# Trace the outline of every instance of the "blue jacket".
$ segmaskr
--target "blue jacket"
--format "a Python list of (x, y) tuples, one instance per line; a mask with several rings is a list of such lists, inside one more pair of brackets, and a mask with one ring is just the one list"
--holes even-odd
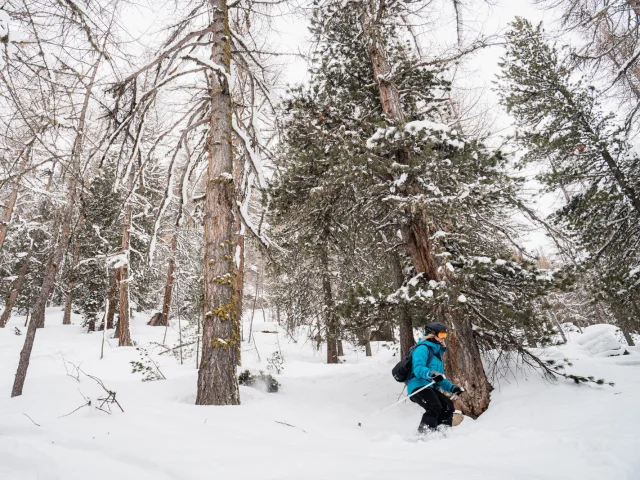
[[(447, 348), (434, 341), (426, 340), (421, 340), (417, 345), (412, 354), (412, 364), (413, 374), (407, 383), (408, 395), (410, 395), (417, 389), (431, 383), (431, 372), (435, 372), (444, 374), (444, 365), (442, 360), (442, 356)], [(454, 386), (449, 380), (445, 379), (441, 382), (428, 388), (440, 388), (443, 392), (451, 393)], [(428, 348), (432, 354), (428, 365), (429, 356)]]

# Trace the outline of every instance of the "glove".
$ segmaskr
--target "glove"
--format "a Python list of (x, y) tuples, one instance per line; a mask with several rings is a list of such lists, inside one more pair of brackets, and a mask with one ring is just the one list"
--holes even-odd
[(437, 372), (431, 372), (430, 375), (431, 380), (433, 380), (433, 382), (438, 383), (442, 382), (445, 378), (444, 375), (441, 374)]
[(456, 385), (454, 385), (451, 391), (452, 394), (454, 395), (458, 395), (462, 394), (465, 390), (463, 388)]

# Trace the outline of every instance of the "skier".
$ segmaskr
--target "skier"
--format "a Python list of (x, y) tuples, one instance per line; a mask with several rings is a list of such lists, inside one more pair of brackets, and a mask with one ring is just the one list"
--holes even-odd
[(447, 327), (439, 322), (431, 322), (425, 326), (425, 335), (413, 349), (412, 358), (412, 374), (407, 382), (408, 396), (420, 388), (433, 382), (431, 386), (422, 390), (411, 397), (411, 401), (421, 406), (425, 410), (418, 431), (422, 434), (437, 430), (438, 425), (452, 426), (452, 422), (454, 410), (453, 402), (441, 392), (445, 392), (455, 395), (460, 395), (464, 389), (452, 383), (444, 377), (444, 365), (442, 357), (447, 348), (443, 343), (447, 335)]

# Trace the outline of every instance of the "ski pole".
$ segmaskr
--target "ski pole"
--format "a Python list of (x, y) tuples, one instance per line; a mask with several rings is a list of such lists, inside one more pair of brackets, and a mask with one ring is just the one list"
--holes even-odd
[[(411, 394), (399, 401), (398, 401), (391, 405), (365, 418), (365, 419), (369, 420), (376, 417), (381, 414), (390, 409), (404, 402), (421, 391), (435, 384), (434, 380), (432, 382), (418, 389)], [(362, 422), (358, 422), (358, 426), (360, 427), (362, 426)]]

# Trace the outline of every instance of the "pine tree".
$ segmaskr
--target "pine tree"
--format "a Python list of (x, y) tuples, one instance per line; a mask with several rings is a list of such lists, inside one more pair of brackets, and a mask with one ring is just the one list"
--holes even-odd
[[(443, 71), (421, 66), (398, 26), (402, 5), (380, 9), (381, 19), (371, 20), (369, 8), (353, 2), (346, 11), (337, 3), (325, 2), (316, 6), (313, 29), (320, 52), (309, 87), (294, 88), (284, 110), (284, 143), (273, 193), (273, 222), (290, 240), (285, 246), (306, 253), (305, 261), (322, 269), (324, 249), (330, 246), (334, 264), (356, 263), (353, 253), (376, 245), (380, 249), (375, 258), (384, 259), (382, 252), (397, 251), (401, 258), (410, 258), (413, 268), (400, 289), (394, 279), (392, 263), (387, 256), (386, 285), (376, 285), (375, 274), (367, 277), (371, 282), (341, 286), (345, 316), (372, 318), (371, 309), (381, 312), (392, 304), (417, 313), (416, 327), (436, 318), (454, 326), (447, 369), (470, 393), (462, 405), (466, 413), (477, 417), (488, 405), (490, 389), (480, 359), (480, 349), (502, 348), (530, 358), (538, 367), (542, 364), (524, 349), (525, 338), (512, 334), (518, 327), (538, 332), (543, 325), (532, 302), (552, 284), (533, 264), (512, 258), (508, 219), (518, 203), (518, 182), (506, 174), (509, 158), (484, 146), (482, 139), (467, 137), (458, 126), (445, 123), (453, 121), (443, 97), (450, 88)], [(371, 79), (378, 80), (379, 90), (372, 88)], [(364, 308), (355, 316), (357, 304)], [(372, 28), (377, 42), (372, 46)]]
[(76, 279), (76, 286), (72, 296), (74, 305), (77, 312), (82, 314), (85, 324), (89, 331), (94, 331), (105, 308), (110, 287), (109, 262), (110, 255), (117, 253), (120, 239), (117, 221), (121, 211), (122, 198), (120, 194), (114, 191), (113, 186), (115, 182), (115, 172), (112, 164), (107, 164), (98, 173), (92, 181), (88, 192), (83, 196), (81, 209), (83, 220), (77, 232), (75, 241), (79, 247), (79, 261), (74, 271), (70, 272)]
[(640, 239), (640, 158), (635, 152), (623, 120), (600, 103), (602, 94), (572, 67), (571, 54), (562, 59), (558, 48), (547, 43), (542, 25), (534, 26), (524, 19), (517, 19), (507, 37), (509, 42), (503, 64), (500, 90), (503, 103), (516, 120), (519, 128), (517, 139), (527, 152), (523, 159), (523, 166), (532, 163), (544, 167), (538, 178), (549, 191), (564, 190), (568, 203), (554, 213), (554, 221), (570, 234), (580, 249), (587, 253), (581, 262), (595, 272), (591, 287), (596, 299), (605, 300), (612, 306), (626, 304), (630, 311), (640, 298), (638, 290), (640, 283), (640, 255), (637, 247)]

